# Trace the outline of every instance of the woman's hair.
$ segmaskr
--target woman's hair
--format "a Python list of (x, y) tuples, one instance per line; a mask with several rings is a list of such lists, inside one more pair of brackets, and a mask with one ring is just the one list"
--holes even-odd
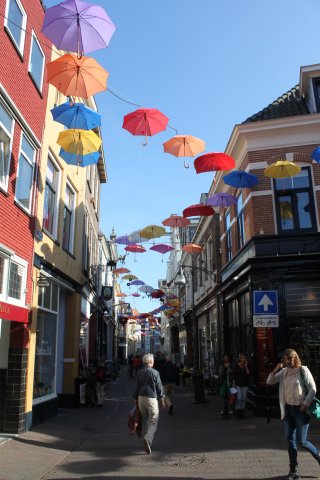
[(149, 353), (145, 354), (142, 358), (142, 362), (145, 366), (146, 365), (150, 364), (154, 362), (154, 355), (152, 353)]
[(295, 350), (289, 348), (284, 351), (282, 356), (285, 357), (285, 356), (288, 357), (294, 358), (294, 366), (295, 368), (299, 368), (301, 365), (301, 361), (299, 356)]

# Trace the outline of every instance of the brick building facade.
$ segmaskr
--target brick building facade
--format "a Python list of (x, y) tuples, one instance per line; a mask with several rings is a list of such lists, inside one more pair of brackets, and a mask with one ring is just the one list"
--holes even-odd
[(31, 318), (31, 301), (33, 288), (32, 273), (34, 234), (34, 216), (37, 198), (37, 175), (46, 107), (47, 85), (44, 81), (44, 67), (46, 62), (50, 60), (51, 50), (50, 44), (41, 33), (44, 11), (42, 3), (38, 0), (8, 0), (1, 4), (2, 26), (0, 30), (1, 61), (0, 78), (0, 215), (2, 227), (0, 233), (0, 299), (2, 312), (0, 340), (0, 431), (8, 433), (19, 433), (25, 430), (25, 401), (27, 366), (27, 352), (29, 341), (29, 322)]

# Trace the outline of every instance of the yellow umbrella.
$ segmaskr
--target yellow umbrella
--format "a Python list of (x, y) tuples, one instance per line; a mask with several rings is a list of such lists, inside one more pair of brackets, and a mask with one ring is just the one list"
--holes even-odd
[(149, 239), (158, 238), (166, 234), (166, 232), (165, 228), (160, 226), (154, 225), (150, 225), (139, 231), (140, 235), (140, 236)]
[(277, 179), (280, 178), (285, 178), (292, 177), (300, 173), (301, 169), (301, 167), (297, 165), (292, 162), (285, 160), (280, 160), (270, 165), (264, 170), (264, 174), (265, 176)]
[(90, 130), (72, 129), (68, 129), (70, 130), (65, 130), (59, 133), (57, 143), (67, 152), (79, 155), (85, 155), (94, 152), (98, 151), (102, 141), (100, 137)]
[(123, 280), (131, 280), (129, 281), (133, 280), (138, 279), (138, 277), (134, 275), (127, 274), (123, 276), (122, 279)]
[(285, 201), (280, 203), (280, 216), (282, 220), (291, 219), (293, 219), (293, 215), (292, 206), (290, 202)]

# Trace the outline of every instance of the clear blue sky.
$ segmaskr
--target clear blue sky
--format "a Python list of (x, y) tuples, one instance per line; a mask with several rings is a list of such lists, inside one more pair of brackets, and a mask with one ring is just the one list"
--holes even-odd
[[(320, 0), (223, 0), (95, 0), (91, 2), (103, 5), (117, 28), (108, 48), (91, 54), (110, 72), (108, 84), (112, 90), (131, 101), (145, 107), (159, 109), (170, 118), (169, 124), (176, 128), (180, 134), (191, 134), (206, 140), (206, 152), (224, 151), (234, 125), (260, 110), (298, 83), (300, 66), (320, 63), (320, 45), (317, 24), (314, 20), (320, 18)], [(117, 235), (123, 235), (151, 224), (158, 224), (172, 213), (181, 214), (184, 208), (199, 201), (201, 193), (208, 191), (213, 177), (209, 173), (196, 175), (191, 157), (189, 170), (183, 167), (183, 159), (163, 153), (162, 144), (176, 133), (171, 129), (151, 137), (146, 148), (141, 145), (142, 137), (132, 135), (122, 128), (123, 116), (137, 108), (118, 99), (109, 92), (96, 94), (97, 104), (103, 119), (103, 136), (108, 178), (107, 184), (102, 186), (101, 205), (101, 229), (108, 238), (114, 226)], [(157, 289), (157, 278), (165, 278), (166, 258), (153, 251), (146, 253), (129, 256), (126, 265), (135, 275)], [(134, 303), (142, 311), (156, 308), (158, 303), (144, 299)], [(58, 2), (51, 1), (45, 3), (50, 6)], [(134, 307), (133, 297), (129, 297), (130, 301)]]

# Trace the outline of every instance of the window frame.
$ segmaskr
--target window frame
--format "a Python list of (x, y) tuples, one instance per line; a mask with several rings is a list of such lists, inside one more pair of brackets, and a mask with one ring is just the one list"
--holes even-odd
[[(278, 235), (286, 236), (287, 235), (301, 235), (308, 233), (316, 232), (317, 228), (316, 211), (315, 207), (313, 185), (311, 170), (309, 166), (303, 166), (301, 171), (306, 170), (308, 173), (309, 187), (304, 187), (281, 190), (277, 188), (275, 178), (273, 181), (274, 198), (275, 206), (276, 218)], [(310, 205), (310, 217), (312, 225), (310, 228), (299, 228), (298, 204), (297, 199), (299, 193), (304, 193), (304, 192), (308, 193)], [(291, 203), (293, 210), (293, 228), (291, 229), (283, 230), (281, 220), (281, 211), (279, 197), (287, 196), (291, 197)]]
[[(236, 205), (237, 211), (237, 228), (238, 248), (240, 249), (244, 246), (245, 242), (245, 235), (244, 214), (244, 210), (242, 192), (240, 192), (238, 196), (237, 207)], [(241, 203), (238, 202), (241, 197)], [(241, 208), (239, 210), (239, 208), (240, 203), (241, 204)]]
[[(231, 214), (230, 209), (226, 212), (225, 217), (226, 239), (226, 250), (227, 262), (229, 262), (232, 258), (232, 240), (231, 227), (232, 229), (231, 220)], [(229, 219), (229, 223), (228, 221), (227, 223), (227, 216)], [(229, 224), (229, 226), (228, 227), (228, 222)]]
[[(0, 288), (0, 301), (8, 302), (8, 303), (19, 306), (25, 306), (26, 292), (26, 282), (27, 276), (28, 262), (14, 254), (11, 255), (0, 249), (0, 257), (4, 259), (3, 280), (3, 286), (2, 284), (3, 292)], [(19, 266), (23, 269), (23, 274), (21, 277), (21, 294), (19, 299), (9, 296), (9, 292), (10, 276), (11, 268), (10, 270), (11, 262)]]
[(319, 87), (319, 94), (320, 94), (320, 77), (313, 77), (312, 79), (313, 95), (316, 108), (316, 112), (320, 113), (320, 95), (318, 95), (316, 95), (316, 92), (318, 89), (317, 87)]
[[(63, 213), (63, 231), (62, 246), (65, 251), (73, 255), (74, 250), (75, 228), (75, 214), (76, 196), (76, 192), (68, 180), (66, 183), (65, 195), (65, 199)], [(71, 218), (69, 230), (69, 234), (68, 247), (66, 247), (65, 242), (65, 213), (66, 211), (70, 212)], [(72, 208), (67, 207), (66, 201), (67, 195), (67, 188), (71, 192), (73, 200), (72, 204)]]
[[(58, 229), (59, 207), (59, 196), (61, 184), (61, 169), (56, 161), (55, 161), (53, 156), (49, 153), (47, 161), (47, 168), (46, 173), (44, 194), (43, 201), (43, 208), (42, 223), (43, 229), (47, 234), (57, 240), (58, 234)], [(57, 174), (56, 186), (55, 195), (54, 209), (52, 225), (52, 233), (44, 225), (44, 217), (45, 205), (47, 186), (50, 190), (54, 191), (53, 187), (47, 182), (48, 174), (47, 176), (48, 170), (48, 162), (50, 161)]]
[(1, 177), (0, 180), (0, 189), (7, 193), (8, 189), (8, 186), (10, 173), (10, 169), (12, 156), (12, 149), (14, 134), (15, 122), (14, 118), (10, 113), (6, 107), (4, 103), (0, 102), (0, 106), (12, 120), (11, 128), (11, 132), (9, 132), (4, 124), (0, 122), (0, 134), (2, 130), (9, 138), (8, 155), (8, 160), (7, 171), (5, 174), (5, 182), (1, 184)]
[[(46, 58), (43, 50), (41, 47), (40, 43), (34, 31), (32, 30), (32, 36), (30, 48), (29, 63), (28, 68), (28, 72), (34, 84), (39, 92), (40, 93), (42, 93), (44, 76), (45, 62)], [(42, 59), (43, 59), (42, 63), (41, 74), (40, 85), (38, 85), (38, 80), (37, 80), (32, 72), (32, 58), (34, 42), (36, 42), (37, 45), (42, 55)]]
[(19, 46), (13, 34), (10, 29), (9, 10), (10, 3), (12, 0), (7, 0), (6, 5), (4, 23), (4, 28), (13, 44), (17, 51), (20, 57), (23, 58), (24, 49), (26, 32), (27, 19), (27, 15), (22, 4), (19, 0), (14, 0), (18, 7), (22, 14), (23, 19), (22, 22), (21, 27), (17, 27), (21, 30), (21, 33), (20, 43)]
[[(31, 214), (32, 206), (32, 202), (34, 186), (34, 179), (35, 165), (37, 150), (36, 148), (26, 134), (22, 131), (21, 133), (18, 159), (17, 172), (15, 190), (15, 201), (23, 210), (29, 214)], [(32, 171), (30, 181), (29, 205), (27, 208), (17, 197), (17, 191), (19, 179), (19, 175), (21, 166), (20, 167), (20, 162), (21, 154), (26, 162), (32, 167)], [(27, 153), (22, 150), (23, 136), (34, 150), (32, 161), (28, 156)]]

